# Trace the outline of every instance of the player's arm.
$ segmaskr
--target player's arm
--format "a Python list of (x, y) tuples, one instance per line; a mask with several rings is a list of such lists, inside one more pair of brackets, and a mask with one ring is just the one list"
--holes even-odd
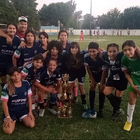
[(2, 106), (4, 113), (6, 117), (9, 116), (10, 116), (8, 108), (7, 101), (2, 101)]
[(27, 77), (28, 73), (28, 69), (27, 68), (23, 68), (22, 72), (21, 70), (21, 75), (23, 80)]
[(5, 33), (1, 28), (0, 30), (0, 36), (5, 37), (7, 42), (7, 44), (12, 44), (12, 40), (10, 36)]
[(140, 59), (140, 49), (137, 45), (136, 47), (136, 53)]

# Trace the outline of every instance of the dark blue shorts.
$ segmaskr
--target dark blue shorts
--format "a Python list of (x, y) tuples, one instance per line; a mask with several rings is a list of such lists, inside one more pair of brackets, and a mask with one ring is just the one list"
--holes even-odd
[[(19, 120), (20, 119), (21, 120), (28, 115), (29, 111), (27, 107), (26, 109), (16, 112), (11, 112), (9, 111), (10, 116), (13, 121)], [(2, 124), (5, 120), (5, 116), (3, 112), (2, 119)]]

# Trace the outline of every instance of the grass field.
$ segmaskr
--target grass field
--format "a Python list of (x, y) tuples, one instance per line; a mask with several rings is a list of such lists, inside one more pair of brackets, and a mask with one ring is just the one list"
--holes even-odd
[[(36, 118), (36, 126), (32, 129), (27, 128), (21, 123), (16, 124), (15, 132), (11, 135), (5, 135), (2, 129), (2, 123), (0, 126), (0, 139), (54, 139), (139, 139), (140, 137), (139, 133), (140, 131), (140, 118), (139, 120), (140, 112), (140, 100), (138, 96), (138, 98), (135, 109), (132, 130), (129, 132), (125, 132), (123, 129), (124, 124), (126, 120), (126, 114), (118, 121), (116, 122), (111, 122), (110, 117), (112, 112), (112, 108), (107, 99), (106, 98), (104, 109), (104, 118), (89, 119), (85, 119), (81, 117), (82, 112), (80, 95), (78, 103), (73, 104), (73, 118), (69, 119), (59, 119), (55, 116), (49, 113), (46, 108), (45, 116), (41, 119), (40, 117)], [(140, 37), (138, 36), (132, 36), (126, 37), (128, 36), (110, 37), (110, 36), (95, 38), (97, 37), (90, 38), (89, 36), (85, 36), (85, 41), (83, 41), (79, 42), (79, 36), (69, 36), (69, 40), (72, 41), (78, 41), (81, 47), (81, 51), (82, 50), (88, 47), (89, 42), (94, 41), (99, 43), (100, 47), (106, 49), (107, 44), (112, 43), (116, 43), (120, 45), (120, 52), (121, 50), (121, 46), (123, 42), (129, 39), (134, 40), (137, 45), (140, 46)], [(126, 90), (123, 95), (122, 100), (121, 107), (125, 110), (125, 114), (127, 110), (128, 97), (128, 93)], [(89, 104), (88, 99), (89, 84), (88, 82), (88, 75), (86, 76), (85, 87), (87, 97), (87, 101)], [(96, 95), (95, 109), (98, 111), (98, 92), (97, 90)], [(54, 36), (50, 36), (50, 41), (51, 39), (55, 39), (58, 37)], [(0, 105), (0, 116), (2, 115), (2, 111), (1, 104)]]

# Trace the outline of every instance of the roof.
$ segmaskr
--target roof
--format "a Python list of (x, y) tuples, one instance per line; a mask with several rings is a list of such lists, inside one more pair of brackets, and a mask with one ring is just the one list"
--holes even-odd
[(41, 26), (40, 29), (60, 29), (60, 27), (56, 26)]

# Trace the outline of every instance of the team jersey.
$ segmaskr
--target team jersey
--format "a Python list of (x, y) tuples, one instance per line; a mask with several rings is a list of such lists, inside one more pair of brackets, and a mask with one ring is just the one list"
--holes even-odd
[(37, 77), (40, 72), (43, 71), (43, 67), (40, 68), (35, 71), (34, 72), (34, 67), (33, 63), (30, 63), (26, 65), (21, 72), (21, 75), (25, 77), (25, 81), (26, 79), (30, 84), (31, 86), (33, 83), (33, 82)]
[(124, 72), (121, 70), (121, 59), (123, 56), (124, 55), (123, 52), (119, 52), (116, 57), (116, 61), (111, 61), (108, 56), (106, 51), (104, 51), (103, 54), (102, 60), (104, 61), (106, 65), (109, 69), (110, 70), (110, 74), (108, 78), (108, 79), (113, 80), (122, 80), (126, 79), (125, 76)]
[(8, 44), (7, 43), (6, 38), (2, 37), (0, 37), (0, 68), (4, 68), (11, 67), (13, 66), (12, 59), (12, 57), (16, 49), (17, 49), (21, 42), (19, 37), (15, 36), (12, 41), (12, 45)]
[(25, 109), (26, 107), (27, 109), (28, 97), (32, 95), (31, 89), (29, 84), (26, 80), (22, 80), (22, 86), (20, 87), (15, 87), (15, 94), (9, 95), (9, 93), (8, 88), (6, 83), (3, 89), (2, 88), (1, 100), (4, 101), (8, 102), (8, 108), (9, 112), (19, 112)]
[(48, 50), (43, 49), (41, 42), (38, 40), (39, 41), (35, 41), (37, 42), (39, 47), (38, 48), (38, 53), (41, 53), (42, 54), (46, 52)]
[(129, 72), (131, 77), (134, 84), (135, 85), (140, 85), (140, 58), (132, 59), (129, 58), (125, 56), (123, 56), (121, 62), (123, 72), (124, 70), (128, 70), (128, 72)]
[(39, 44), (38, 42), (34, 42), (33, 46), (30, 48), (23, 48), (19, 46), (18, 48), (14, 53), (14, 57), (18, 58), (18, 65), (17, 63), (18, 67), (20, 67), (24, 65), (24, 63), (31, 61), (32, 61), (33, 57), (37, 54), (38, 54)]
[(102, 71), (105, 67), (105, 65), (104, 61), (100, 58), (98, 56), (96, 61), (91, 58), (88, 52), (86, 55), (85, 53), (84, 60), (84, 65), (89, 67), (92, 73), (99, 74), (97, 73), (102, 73)]
[(69, 49), (71, 42), (67, 41), (66, 44), (66, 48), (63, 49), (63, 53), (66, 52), (68, 53), (69, 51)]
[(50, 85), (52, 85), (58, 81), (56, 80), (61, 80), (61, 76), (60, 72), (56, 69), (52, 74), (52, 75), (49, 74), (48, 69), (45, 69), (43, 72), (39, 73), (39, 74), (36, 80), (39, 82), (40, 82), (40, 84), (45, 86)]

